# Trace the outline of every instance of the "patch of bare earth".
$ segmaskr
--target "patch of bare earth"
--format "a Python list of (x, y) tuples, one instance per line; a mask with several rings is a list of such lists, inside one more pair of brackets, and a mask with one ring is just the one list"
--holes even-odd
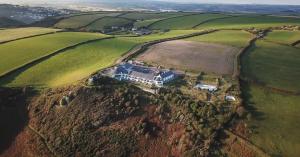
[(170, 41), (157, 44), (151, 47), (144, 53), (136, 59), (147, 62), (153, 64), (157, 64), (167, 68), (176, 68), (182, 70), (196, 71), (197, 72), (202, 71), (210, 73), (222, 74), (232, 74), (234, 67), (234, 61), (236, 53), (238, 53), (239, 49), (234, 47), (224, 45), (209, 43), (189, 41), (179, 40)]

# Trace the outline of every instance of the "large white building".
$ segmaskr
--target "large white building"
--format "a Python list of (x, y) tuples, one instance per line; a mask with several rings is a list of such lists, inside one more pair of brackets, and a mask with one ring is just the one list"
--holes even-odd
[(113, 77), (119, 80), (126, 80), (130, 81), (137, 82), (149, 85), (154, 85), (158, 87), (161, 87), (166, 83), (174, 79), (176, 74), (172, 71), (168, 70), (162, 70), (155, 68), (138, 65), (127, 63), (123, 63), (119, 65), (115, 68), (115, 69)]

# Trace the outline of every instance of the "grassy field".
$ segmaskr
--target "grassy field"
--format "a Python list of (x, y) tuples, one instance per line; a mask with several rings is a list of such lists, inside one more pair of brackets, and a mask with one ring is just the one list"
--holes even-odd
[(92, 33), (67, 32), (66, 32), (62, 33), (59, 33), (30, 38), (16, 41), (0, 45), (0, 64), (1, 62), (0, 71), (0, 75), (22, 65), (31, 62), (31, 61), (58, 50), (78, 43), (93, 39), (101, 38), (106, 37), (105, 35)]
[(242, 60), (243, 64), (243, 72), (242, 70), (243, 75), (249, 78), (260, 81), (264, 83), (269, 86), (286, 90), (295, 91), (300, 91), (300, 84), (299, 80), (300, 76), (300, 54), (298, 48), (294, 48), (290, 46), (286, 46), (264, 41), (260, 40), (256, 42), (256, 46), (252, 48), (250, 52), (246, 53)]
[(300, 111), (300, 105), (299, 107), (300, 97), (296, 96), (285, 95), (273, 93), (262, 88), (251, 86), (246, 88), (248, 100), (249, 108), (252, 114), (252, 118), (249, 122), (249, 127), (254, 128), (254, 133), (250, 139), (253, 143), (261, 148), (265, 151), (272, 156), (298, 157), (300, 154), (300, 125), (299, 121), (300, 117), (299, 113)]
[(271, 41), (287, 44), (291, 44), (299, 40), (300, 40), (300, 31), (290, 31), (280, 30), (276, 30), (278, 31), (273, 31), (269, 33), (267, 37), (264, 39)]
[(226, 30), (221, 30), (223, 31), (219, 31), (212, 33), (200, 36), (198, 36), (186, 39), (184, 40), (194, 41), (205, 42), (216, 43), (221, 44), (228, 45), (241, 48), (241, 47), (245, 47), (248, 43), (253, 37), (253, 35), (245, 31)]
[(75, 82), (83, 78), (88, 76), (94, 72), (110, 65), (123, 54), (125, 53), (135, 46), (144, 42), (160, 39), (172, 37), (198, 32), (200, 32), (196, 30), (180, 30), (175, 31), (171, 31), (166, 33), (155, 34), (147, 36), (137, 37), (119, 37), (115, 39), (112, 39), (95, 42), (79, 46), (77, 48), (66, 51), (48, 59), (26, 70), (21, 72), (17, 72), (4, 79), (0, 81), (0, 85), (5, 86), (20, 86), (31, 85), (39, 87), (53, 87)]
[(11, 29), (1, 30), (0, 33), (0, 42), (2, 42), (26, 37), (36, 35), (48, 33), (59, 31), (59, 29), (46, 28), (34, 27), (29, 27), (25, 28), (21, 28)]
[(102, 18), (106, 16), (116, 16), (120, 14), (118, 13), (100, 13), (98, 14), (86, 15), (76, 16), (64, 19), (65, 20), (62, 20), (56, 24), (55, 23), (55, 27), (60, 28), (73, 28), (73, 29), (85, 26), (97, 19)]
[(96, 71), (111, 65), (116, 60), (123, 54), (131, 49), (136, 43), (120, 39), (109, 39), (86, 44), (78, 47), (64, 52), (57, 55), (30, 68), (25, 71), (16, 73), (12, 75), (4, 80), (1, 80), (0, 84), (7, 86), (18, 86), (31, 85), (39, 87), (53, 87), (73, 83), (83, 78), (88, 76), (92, 73)]
[(86, 27), (85, 28), (86, 30), (91, 31), (102, 31), (106, 29), (106, 28), (110, 28), (109, 29), (113, 26), (115, 26), (120, 27), (129, 25), (133, 24), (133, 21), (123, 18), (113, 17), (112, 17), (105, 17), (97, 21)]
[(143, 27), (147, 27), (151, 24), (160, 20), (163, 20), (161, 19), (152, 19), (148, 20), (138, 21), (134, 23), (134, 27), (139, 28)]
[(190, 34), (198, 32), (202, 32), (198, 30), (170, 30), (172, 31), (164, 32), (154, 33), (150, 35), (143, 36), (137, 37), (122, 37), (122, 39), (133, 42), (137, 43), (141, 43), (150, 41), (162, 39), (166, 38), (170, 38), (174, 37), (179, 36)]
[(212, 19), (225, 17), (228, 15), (216, 14), (200, 14), (196, 15), (192, 15), (179, 17), (162, 20), (158, 22), (154, 23), (150, 26), (153, 29), (190, 29), (199, 24), (207, 20), (211, 20)]
[(266, 16), (252, 15), (247, 15), (243, 16), (240, 16), (229, 18), (224, 19), (220, 19), (202, 24), (197, 27), (199, 29), (205, 29), (209, 28), (218, 29), (224, 28), (229, 29), (236, 29), (253, 28), (251, 27), (260, 28), (265, 28), (278, 26), (287, 25), (300, 25), (300, 21), (298, 18), (278, 17)]
[(143, 12), (131, 12), (133, 13), (128, 13), (124, 15), (120, 16), (123, 17), (135, 20), (144, 20), (157, 19), (173, 17), (185, 15), (192, 14), (190, 13), (182, 13), (174, 12), (158, 13), (153, 13), (147, 12), (149, 13)]

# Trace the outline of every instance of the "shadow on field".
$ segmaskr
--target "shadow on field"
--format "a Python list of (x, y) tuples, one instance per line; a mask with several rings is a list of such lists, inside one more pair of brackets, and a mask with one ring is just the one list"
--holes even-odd
[(28, 122), (27, 101), (27, 99), (33, 95), (35, 93), (30, 90), (31, 89), (10, 88), (6, 88), (0, 87), (0, 128), (1, 126), (0, 133), (0, 154), (2, 154), (5, 150), (9, 148), (9, 147), (15, 139), (18, 134), (22, 131), (27, 124)]
[(253, 119), (256, 120), (261, 121), (265, 119), (265, 115), (263, 112), (257, 111), (259, 110), (255, 107), (255, 103), (251, 101), (252, 97), (253, 97), (250, 92), (250, 88), (249, 84), (243, 81), (239, 81), (241, 82), (242, 91), (242, 95), (244, 102), (245, 107), (251, 114)]

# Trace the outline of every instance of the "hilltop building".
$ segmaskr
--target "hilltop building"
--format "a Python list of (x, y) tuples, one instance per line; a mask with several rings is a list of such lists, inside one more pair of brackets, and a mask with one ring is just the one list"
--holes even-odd
[(169, 70), (161, 70), (157, 68), (151, 67), (147, 67), (145, 66), (128, 63), (127, 62), (121, 64), (116, 67), (115, 66), (113, 77), (121, 81), (121, 80), (125, 80), (129, 81), (142, 83), (147, 85), (161, 87), (166, 83), (174, 79), (175, 78), (175, 74), (173, 71)]

